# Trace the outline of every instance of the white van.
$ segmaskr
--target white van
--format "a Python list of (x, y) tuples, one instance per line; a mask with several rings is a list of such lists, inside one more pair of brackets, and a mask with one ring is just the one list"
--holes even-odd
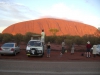
[(40, 39), (35, 39), (31, 38), (31, 39), (28, 43), (26, 48), (26, 52), (27, 56), (43, 56), (44, 54), (44, 47)]
[[(96, 46), (96, 54), (100, 55), (100, 44), (99, 44), (97, 45)], [(93, 52), (93, 47), (91, 49)]]

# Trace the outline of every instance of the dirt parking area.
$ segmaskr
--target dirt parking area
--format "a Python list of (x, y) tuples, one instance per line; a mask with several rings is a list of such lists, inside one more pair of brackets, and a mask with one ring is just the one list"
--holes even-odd
[[(86, 54), (83, 55), (85, 56), (81, 56), (82, 52), (83, 53), (86, 53), (84, 52), (85, 50), (85, 47), (86, 46), (76, 46), (75, 51), (76, 52), (72, 55), (71, 56), (70, 50), (66, 53), (65, 53), (61, 56), (60, 54), (61, 50), (61, 46), (59, 45), (52, 44), (51, 47), (52, 47), (51, 52), (51, 57), (49, 58), (47, 58), (47, 53), (45, 49), (44, 56), (42, 57), (37, 57), (39, 56), (35, 57), (37, 56), (28, 57), (26, 54), (26, 49), (25, 51), (26, 45), (24, 44), (22, 44), (20, 45), (21, 49), (20, 53), (15, 56), (11, 55), (7, 55), (1, 56), (0, 54), (0, 59), (6, 59), (21, 60), (26, 60), (41, 61), (100, 61), (100, 56), (98, 55), (94, 58), (92, 54), (91, 53), (91, 57), (90, 58), (86, 58)], [(78, 51), (83, 49), (84, 51), (80, 51)], [(2, 45), (1, 43), (0, 46)]]
[(65, 53), (62, 55), (60, 55), (60, 51), (51, 51), (51, 57), (49, 58), (47, 58), (46, 54), (47, 54), (46, 50), (43, 57), (35, 56), (29, 57), (26, 55), (26, 51), (25, 50), (21, 50), (20, 53), (15, 56), (11, 55), (8, 55), (0, 56), (0, 59), (7, 59), (20, 60), (27, 60), (40, 61), (99, 61), (100, 63), (100, 56), (98, 56), (98, 55), (94, 58), (92, 54), (91, 53), (91, 57), (90, 58), (86, 58), (86, 55), (82, 56), (80, 55), (84, 52), (76, 52), (72, 55), (71, 56), (70, 52)]

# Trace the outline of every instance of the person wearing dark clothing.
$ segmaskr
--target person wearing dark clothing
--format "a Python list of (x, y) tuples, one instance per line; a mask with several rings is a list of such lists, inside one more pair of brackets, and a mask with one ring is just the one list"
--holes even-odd
[(50, 57), (50, 53), (51, 47), (50, 42), (48, 42), (47, 47), (47, 57)]
[(87, 57), (91, 57), (90, 56), (91, 45), (89, 41), (88, 41), (86, 46), (87, 50), (86, 53), (87, 51)]

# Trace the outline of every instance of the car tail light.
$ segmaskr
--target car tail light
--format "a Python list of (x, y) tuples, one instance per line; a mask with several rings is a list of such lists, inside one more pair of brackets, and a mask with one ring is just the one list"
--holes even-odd
[(11, 50), (12, 51), (14, 51), (13, 47)]
[(1, 47), (0, 50), (2, 50)]

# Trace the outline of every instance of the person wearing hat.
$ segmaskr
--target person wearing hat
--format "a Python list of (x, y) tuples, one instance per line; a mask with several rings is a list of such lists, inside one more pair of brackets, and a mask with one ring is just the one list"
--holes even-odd
[(90, 41), (88, 41), (86, 46), (87, 50), (87, 57), (90, 57), (90, 53), (91, 47)]

